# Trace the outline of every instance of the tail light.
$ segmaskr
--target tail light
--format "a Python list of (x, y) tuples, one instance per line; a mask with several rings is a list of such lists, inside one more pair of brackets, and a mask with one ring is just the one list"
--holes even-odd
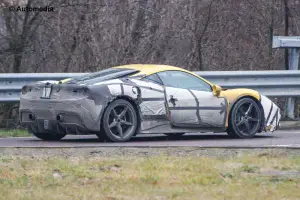
[(31, 92), (31, 90), (32, 88), (28, 86), (26, 86), (26, 85), (22, 87), (21, 92), (23, 94), (27, 94), (25, 93)]
[(74, 87), (73, 92), (83, 95), (87, 95), (88, 93), (88, 88), (87, 87), (83, 87), (81, 88), (75, 88)]

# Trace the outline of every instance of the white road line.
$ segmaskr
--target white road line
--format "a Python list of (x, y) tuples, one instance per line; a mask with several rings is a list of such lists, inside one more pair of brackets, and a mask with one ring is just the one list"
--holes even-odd
[(268, 145), (268, 147), (283, 147), (296, 148), (300, 148), (300, 144), (286, 144), (284, 145)]

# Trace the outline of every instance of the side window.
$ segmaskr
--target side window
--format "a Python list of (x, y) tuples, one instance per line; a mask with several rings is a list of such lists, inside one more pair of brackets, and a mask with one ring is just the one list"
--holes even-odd
[(212, 91), (211, 87), (209, 84), (197, 77), (188, 73), (180, 71), (166, 71), (158, 73), (159, 78), (160, 78), (165, 86), (167, 86), (179, 88), (196, 90), (203, 91)]
[(142, 79), (143, 80), (149, 81), (153, 83), (163, 85), (163, 84), (157, 74), (153, 74), (148, 76), (147, 76)]

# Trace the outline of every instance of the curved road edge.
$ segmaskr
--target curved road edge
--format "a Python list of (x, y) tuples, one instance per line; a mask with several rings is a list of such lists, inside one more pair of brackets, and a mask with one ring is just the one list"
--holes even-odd
[(93, 135), (87, 136), (76, 136), (68, 135), (60, 141), (43, 141), (34, 137), (22, 138), (0, 138), (0, 148), (77, 148), (118, 147), (127, 148), (131, 147), (138, 148), (157, 148), (180, 147), (216, 148), (224, 148), (228, 149), (241, 148), (283, 148), (300, 149), (300, 130), (279, 130), (273, 133), (267, 133), (259, 134), (255, 137), (250, 139), (233, 139), (228, 137), (226, 133), (207, 133), (203, 134), (199, 133), (187, 134), (179, 138), (171, 138), (164, 135), (143, 135), (132, 138), (129, 142), (119, 143), (110, 143), (100, 142), (97, 137)]
[(280, 130), (291, 130), (300, 129), (300, 121), (281, 121), (280, 124)]

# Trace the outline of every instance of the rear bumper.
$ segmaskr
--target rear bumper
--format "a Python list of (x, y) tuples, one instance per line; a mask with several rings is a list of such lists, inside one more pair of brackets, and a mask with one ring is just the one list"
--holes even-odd
[[(69, 134), (81, 134), (79, 135), (86, 134), (90, 134), (91, 131), (84, 127), (80, 124), (62, 123), (58, 122), (55, 120), (48, 120), (38, 119), (33, 122), (27, 122), (23, 123), (27, 128), (29, 132), (36, 133), (50, 133)], [(45, 126), (45, 122), (47, 122), (47, 129)]]
[(95, 105), (94, 101), (90, 99), (71, 100), (61, 101), (56, 100), (56, 101), (46, 99), (36, 100), (20, 99), (20, 108), (19, 113), (21, 125), (26, 126), (30, 132), (45, 133), (50, 132), (55, 133), (78, 134), (88, 134), (92, 132), (100, 131), (100, 125), (101, 117), (102, 105)]

